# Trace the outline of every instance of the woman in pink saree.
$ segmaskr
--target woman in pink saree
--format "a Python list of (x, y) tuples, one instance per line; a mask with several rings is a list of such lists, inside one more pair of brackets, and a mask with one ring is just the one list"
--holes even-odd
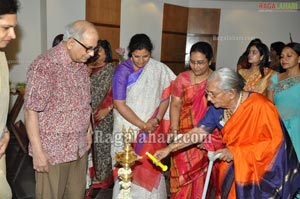
[[(171, 133), (177, 136), (181, 136), (196, 126), (205, 114), (207, 110), (207, 101), (205, 95), (205, 90), (207, 82), (207, 78), (212, 71), (208, 68), (211, 64), (213, 55), (212, 47), (206, 42), (197, 42), (191, 47), (190, 54), (190, 70), (180, 73), (174, 82), (172, 89), (172, 95), (170, 109)], [(174, 152), (171, 157), (171, 176), (170, 174), (171, 195), (171, 199), (200, 198), (202, 194), (208, 164), (207, 151), (199, 149), (196, 145), (193, 145), (188, 148)], [(222, 147), (220, 135), (218, 131), (214, 131), (212, 138), (213, 144), (207, 143), (203, 145), (209, 150), (214, 150)], [(221, 196), (217, 189), (214, 194)], [(217, 171), (217, 167), (214, 168), (214, 175)]]

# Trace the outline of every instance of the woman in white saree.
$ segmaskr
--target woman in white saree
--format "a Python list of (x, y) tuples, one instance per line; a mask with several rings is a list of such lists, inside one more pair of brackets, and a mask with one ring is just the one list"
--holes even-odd
[[(137, 162), (131, 169), (133, 174), (131, 189), (132, 198), (149, 198), (154, 199), (167, 198), (165, 182), (161, 169), (152, 164), (145, 154), (146, 152), (153, 153), (166, 145), (166, 139), (169, 128), (169, 118), (168, 107), (169, 103), (171, 82), (175, 79), (175, 75), (166, 65), (151, 58), (151, 52), (153, 48), (151, 41), (147, 35), (143, 34), (136, 34), (131, 38), (128, 49), (129, 51), (128, 55), (129, 59), (120, 64), (115, 71), (113, 79), (113, 99), (115, 107), (114, 114), (114, 124), (112, 150), (111, 148), (112, 160), (115, 156), (115, 152), (121, 152), (123, 147), (122, 140), (122, 129), (123, 125), (127, 130), (130, 126), (135, 133), (133, 147), (136, 153), (144, 158)], [(113, 198), (117, 198), (119, 191), (119, 181), (116, 179), (113, 194)]]

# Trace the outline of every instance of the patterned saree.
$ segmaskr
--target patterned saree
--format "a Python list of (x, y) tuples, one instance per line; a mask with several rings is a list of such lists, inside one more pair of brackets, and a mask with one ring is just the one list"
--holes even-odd
[(223, 137), (223, 141), (233, 154), (234, 158), (233, 163), (222, 162), (220, 166), (220, 181), (222, 192), (222, 198), (285, 198), (291, 198), (300, 186), (300, 176), (299, 171), (300, 167), (296, 155), (289, 138), (288, 134), (280, 121), (279, 115), (274, 105), (265, 98), (258, 94), (252, 93), (239, 107), (232, 117), (227, 122), (222, 130)]
[(104, 118), (100, 119), (97, 116), (101, 110), (105, 109), (112, 104), (112, 96), (111, 85), (112, 77), (115, 67), (112, 63), (109, 63), (104, 66), (92, 70), (91, 79), (91, 91), (93, 114), (93, 126), (95, 131), (93, 141), (93, 163), (97, 184), (94, 184), (94, 186), (105, 188), (110, 186), (113, 182), (111, 159), (110, 153), (111, 143), (104, 141), (112, 137), (113, 127), (113, 120), (112, 111), (109, 112)]
[[(186, 198), (200, 198), (202, 194), (208, 165), (208, 161), (207, 152), (198, 148), (195, 144), (192, 146), (187, 148), (173, 153), (171, 157), (171, 174), (170, 178), (171, 190), (171, 198), (183, 199)], [(207, 101), (205, 95), (207, 80), (201, 82), (196, 84), (191, 84), (190, 75), (191, 71), (187, 71), (180, 74), (175, 81), (172, 90), (172, 95), (181, 98), (182, 102), (180, 113), (179, 133), (184, 134), (197, 125), (197, 124), (205, 114), (207, 109)], [(205, 146), (212, 150), (222, 148), (221, 137), (219, 131), (215, 130), (212, 134), (217, 139), (212, 139), (213, 144), (207, 142)], [(217, 172), (217, 167), (214, 168), (214, 173)], [(214, 182), (213, 178), (210, 182)]]
[(244, 88), (245, 91), (249, 91), (261, 93), (261, 94), (266, 95), (267, 89), (270, 83), (270, 79), (271, 77), (275, 72), (272, 70), (268, 68), (264, 68), (264, 72), (265, 76), (263, 78), (259, 70), (253, 73), (248, 69), (240, 69), (239, 72), (241, 76), (245, 79), (246, 83), (245, 87)]
[[(158, 128), (150, 134), (142, 131), (137, 127), (130, 123), (116, 110), (114, 110), (114, 143), (112, 143), (112, 150), (111, 154), (114, 159), (115, 155), (115, 152), (123, 151), (122, 130), (123, 125), (126, 129), (132, 128), (135, 134), (133, 148), (137, 154), (143, 157), (140, 161), (136, 162), (134, 166), (131, 168), (133, 173), (132, 182), (136, 185), (142, 188), (140, 193), (138, 193), (140, 198), (144, 197), (144, 190), (151, 192), (158, 187), (162, 177), (162, 170), (153, 164), (151, 160), (145, 155), (146, 151), (152, 154), (157, 150), (166, 147), (166, 139), (169, 127), (169, 111), (167, 110)], [(134, 111), (136, 115), (144, 121), (148, 121), (150, 118), (154, 118), (156, 116), (159, 105), (170, 97), (171, 83), (175, 78), (175, 76), (169, 68), (160, 62), (153, 59), (150, 59), (148, 63), (141, 69), (137, 71), (131, 72), (126, 83), (124, 80), (122, 83), (126, 84), (126, 104)], [(130, 58), (117, 67), (129, 68), (133, 68), (131, 60)], [(115, 80), (118, 81), (123, 78), (115, 76)], [(122, 71), (120, 75), (125, 74)]]

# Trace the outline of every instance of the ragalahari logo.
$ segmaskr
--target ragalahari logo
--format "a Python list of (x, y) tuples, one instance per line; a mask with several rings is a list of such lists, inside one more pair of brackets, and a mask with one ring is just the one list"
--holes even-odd
[(299, 10), (298, 3), (296, 2), (261, 2), (259, 3), (258, 4), (258, 9), (261, 11), (292, 11), (294, 12)]

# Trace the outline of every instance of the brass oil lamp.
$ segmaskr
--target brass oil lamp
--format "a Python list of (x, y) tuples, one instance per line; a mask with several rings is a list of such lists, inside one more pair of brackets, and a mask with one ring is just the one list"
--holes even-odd
[(131, 184), (132, 172), (131, 168), (135, 163), (137, 161), (141, 159), (142, 157), (136, 154), (133, 149), (131, 145), (133, 141), (134, 137), (134, 133), (132, 129), (133, 128), (129, 128), (127, 133), (127, 129), (123, 126), (122, 130), (124, 146), (123, 147), (123, 151), (121, 152), (116, 152), (116, 155), (115, 160), (123, 167), (118, 170), (118, 174), (120, 181), (120, 187), (121, 189), (119, 195), (118, 194), (118, 199), (131, 199)]

